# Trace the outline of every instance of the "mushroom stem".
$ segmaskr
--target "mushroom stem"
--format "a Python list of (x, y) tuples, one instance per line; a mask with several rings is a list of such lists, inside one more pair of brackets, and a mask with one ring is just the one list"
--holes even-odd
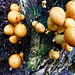
[(55, 37), (53, 42), (56, 42), (57, 44), (66, 43), (66, 41), (64, 35), (63, 33), (63, 35), (57, 34)]

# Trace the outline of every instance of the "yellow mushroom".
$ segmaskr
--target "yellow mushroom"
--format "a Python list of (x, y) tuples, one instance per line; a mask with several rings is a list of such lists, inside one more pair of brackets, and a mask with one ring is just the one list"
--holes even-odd
[(38, 33), (44, 33), (45, 31), (45, 27), (42, 23), (38, 23), (35, 28), (35, 31)]
[(65, 27), (63, 26), (62, 26), (58, 28), (57, 33), (61, 33), (65, 31)]
[(53, 23), (59, 26), (63, 26), (65, 21), (65, 17), (66, 18), (64, 10), (60, 7), (54, 7), (50, 9), (49, 14), (50, 17)]
[(9, 24), (5, 26), (4, 29), (4, 33), (7, 35), (14, 35), (14, 26), (10, 24)]
[(73, 1), (69, 1), (68, 3), (67, 1), (66, 8), (67, 13), (71, 18), (75, 19), (75, 2)]
[(72, 27), (70, 26), (75, 26), (75, 22), (74, 19), (70, 18), (66, 18), (64, 25), (65, 28)]
[(56, 31), (58, 28), (58, 26), (52, 22), (50, 17), (48, 17), (47, 24), (49, 30), (52, 31)]
[(67, 52), (71, 52), (73, 49), (72, 45), (71, 47), (67, 42), (65, 45), (65, 49)]
[(17, 11), (10, 11), (8, 14), (8, 19), (10, 23), (15, 24), (16, 24), (21, 21), (21, 14)]
[(25, 18), (25, 17), (22, 13), (21, 15), (21, 20), (22, 22)]
[(33, 21), (32, 24), (32, 25), (34, 28), (35, 29), (37, 24), (39, 23), (37, 21)]
[(15, 35), (16, 35), (21, 38), (26, 36), (27, 32), (27, 30), (26, 26), (20, 23), (16, 25), (14, 29)]
[(59, 52), (60, 51), (55, 51), (51, 50), (49, 53), (50, 58), (53, 59), (58, 59), (60, 55)]
[(14, 44), (18, 42), (18, 37), (16, 35), (12, 35), (11, 37), (10, 35), (9, 41)]
[(10, 10), (13, 11), (18, 11), (19, 13), (20, 9), (19, 5), (15, 4), (17, 3), (14, 3), (10, 5)]
[(22, 59), (20, 55), (18, 54), (14, 54), (10, 56), (8, 61), (10, 66), (13, 68), (19, 68), (20, 67), (22, 63)]

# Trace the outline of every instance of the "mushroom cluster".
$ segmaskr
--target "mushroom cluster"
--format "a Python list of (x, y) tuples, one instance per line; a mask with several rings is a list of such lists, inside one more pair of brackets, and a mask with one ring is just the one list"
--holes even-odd
[(50, 58), (53, 59), (58, 59), (60, 55), (59, 51), (55, 51), (51, 50), (49, 53)]
[[(69, 52), (73, 50), (73, 47), (75, 47), (75, 34), (74, 36), (75, 32), (75, 2), (73, 1), (69, 1), (66, 5), (66, 11), (64, 11), (61, 7), (57, 7), (56, 5), (56, 7), (52, 7), (49, 12), (49, 16), (47, 22), (48, 30), (50, 31), (54, 31), (55, 36), (53, 40), (53, 42), (57, 42), (55, 43), (59, 44), (64, 48), (65, 48), (66, 51)], [(50, 52), (50, 54), (49, 52), (50, 58), (54, 58), (50, 55), (52, 52)]]
[(46, 9), (46, 5), (47, 1), (45, 0), (43, 0), (42, 2), (42, 6), (45, 10)]
[(36, 22), (38, 21), (34, 21), (33, 20), (32, 25), (37, 33), (44, 33), (45, 31), (45, 26), (41, 23)]
[[(8, 20), (11, 24), (6, 25), (4, 28), (4, 33), (7, 35), (12, 35), (9, 37), (9, 41), (13, 44), (17, 43), (19, 38), (21, 38), (25, 37), (27, 33), (27, 29), (25, 25), (23, 24), (22, 23), (22, 22), (25, 18), (25, 16), (19, 12), (20, 10), (20, 9), (19, 5), (18, 5), (14, 3), (10, 5), (10, 10), (12, 11), (9, 12), (7, 16), (8, 16)], [(23, 54), (24, 56), (23, 52), (20, 52), (20, 54), (14, 54), (10, 56), (8, 61), (9, 65), (13, 68), (19, 68), (21, 66), (22, 62)]]
[(17, 43), (19, 38), (21, 38), (25, 37), (27, 33), (27, 29), (25, 25), (21, 23), (25, 18), (25, 16), (19, 12), (20, 10), (20, 9), (19, 5), (18, 5), (14, 3), (10, 5), (10, 10), (12, 10), (8, 13), (7, 17), (8, 15), (8, 21), (13, 24), (9, 24), (4, 27), (4, 33), (7, 35), (12, 35), (9, 37), (9, 41), (14, 44)]

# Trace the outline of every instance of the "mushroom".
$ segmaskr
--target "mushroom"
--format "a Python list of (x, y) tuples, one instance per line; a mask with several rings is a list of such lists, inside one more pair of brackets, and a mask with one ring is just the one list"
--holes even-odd
[(39, 23), (37, 21), (33, 21), (32, 24), (32, 25), (34, 28), (35, 29), (37, 24)]
[(38, 21), (34, 21), (33, 20), (32, 25), (37, 33), (44, 33), (45, 31), (45, 26), (41, 23), (36, 22)]
[(70, 26), (75, 26), (75, 22), (74, 19), (70, 18), (66, 18), (64, 25), (65, 28), (72, 27)]
[(14, 3), (10, 5), (10, 10), (13, 11), (18, 11), (19, 13), (20, 9), (19, 5), (15, 4), (17, 3)]
[(60, 51), (55, 51), (51, 50), (49, 53), (50, 58), (53, 59), (58, 59), (60, 55), (59, 52)]
[(52, 58), (57, 59), (58, 59), (60, 55), (59, 52), (60, 51), (53, 51), (52, 56)]
[(22, 22), (25, 18), (25, 17), (22, 13), (21, 15), (21, 20)]
[(57, 34), (54, 39), (54, 41), (58, 44), (66, 43), (66, 41), (64, 35), (63, 33), (63, 35)]
[(16, 35), (21, 38), (26, 36), (27, 32), (27, 29), (25, 25), (20, 23), (16, 25), (14, 29), (15, 35)]
[(52, 22), (50, 17), (48, 17), (47, 24), (49, 30), (52, 31), (56, 31), (58, 28), (58, 26)]
[(51, 17), (52, 22), (59, 26), (63, 26), (64, 24), (65, 18), (66, 18), (64, 10), (60, 7), (54, 7), (50, 9), (49, 13), (50, 19)]
[(7, 35), (13, 35), (14, 33), (14, 26), (10, 24), (9, 24), (5, 26), (4, 29), (4, 33)]
[(46, 5), (41, 6), (45, 9), (46, 9)]
[(18, 54), (14, 54), (10, 56), (8, 61), (10, 66), (13, 68), (19, 68), (20, 67), (22, 63), (22, 59), (20, 55)]
[(67, 52), (71, 52), (73, 49), (72, 45), (71, 47), (67, 42), (65, 45), (65, 49)]
[(47, 1), (45, 0), (43, 1), (42, 2), (42, 6), (45, 10), (46, 9), (46, 5)]
[(24, 53), (22, 52), (21, 51), (19, 55), (21, 56), (22, 59), (24, 57)]
[(57, 33), (61, 33), (65, 31), (65, 27), (63, 26), (62, 26), (58, 28)]
[(68, 2), (67, 2), (66, 6), (66, 10), (68, 14), (71, 18), (75, 19), (75, 2), (74, 1), (70, 1)]
[(47, 1), (45, 0), (42, 1), (42, 6), (45, 5), (46, 5)]
[(12, 35), (11, 37), (10, 35), (9, 41), (14, 44), (18, 42), (18, 37), (16, 35)]
[(59, 34), (55, 36), (54, 41), (58, 44), (64, 43), (68, 43), (70, 46), (75, 47), (75, 34), (74, 36), (75, 32), (75, 26), (71, 27), (69, 27), (65, 30), (65, 34), (61, 35)]
[(17, 11), (10, 11), (8, 14), (8, 19), (10, 23), (15, 24), (16, 24), (21, 21), (21, 14)]
[(38, 33), (44, 33), (45, 31), (45, 27), (42, 23), (38, 23), (35, 28), (35, 31)]
[(51, 50), (50, 52), (49, 50), (49, 55), (50, 59), (54, 59), (52, 57), (53, 50)]

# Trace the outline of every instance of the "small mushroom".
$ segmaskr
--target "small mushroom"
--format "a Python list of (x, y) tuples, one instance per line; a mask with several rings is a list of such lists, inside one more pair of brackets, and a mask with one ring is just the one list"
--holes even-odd
[(72, 27), (70, 26), (75, 26), (75, 22), (74, 19), (70, 18), (66, 18), (64, 25), (65, 28)]
[(9, 24), (5, 26), (4, 29), (4, 33), (7, 35), (14, 35), (14, 26), (10, 24)]
[(52, 31), (56, 31), (58, 28), (58, 26), (52, 22), (50, 17), (48, 17), (47, 24), (49, 30)]
[(60, 51), (55, 51), (51, 50), (49, 53), (50, 58), (53, 59), (58, 59), (60, 55), (59, 52)]
[(52, 58), (57, 59), (58, 59), (60, 55), (59, 52), (60, 51), (53, 51), (52, 56)]
[(67, 52), (71, 52), (73, 49), (72, 45), (71, 47), (67, 42), (65, 45), (65, 49)]
[(42, 23), (38, 23), (35, 28), (35, 31), (38, 33), (44, 33), (45, 31), (45, 27)]
[(45, 0), (42, 1), (42, 6), (45, 5), (46, 5), (47, 1)]
[(16, 24), (21, 21), (21, 14), (17, 11), (10, 11), (8, 14), (8, 19), (10, 23), (15, 24)]
[(22, 13), (21, 15), (21, 20), (22, 22), (25, 18), (25, 17)]
[(14, 54), (10, 56), (8, 61), (10, 66), (13, 68), (19, 68), (20, 67), (22, 63), (22, 59), (20, 55), (18, 54)]
[(14, 44), (18, 42), (18, 37), (16, 35), (12, 35), (11, 37), (10, 35), (9, 41)]
[(50, 52), (49, 50), (49, 55), (50, 59), (54, 59), (52, 57), (53, 50), (51, 50)]
[(66, 43), (66, 39), (65, 38), (63, 33), (63, 35), (57, 34), (54, 39), (54, 43), (55, 42), (58, 44)]
[(65, 31), (65, 27), (63, 26), (62, 26), (58, 28), (57, 33), (61, 33)]
[(37, 21), (33, 21), (32, 24), (32, 25), (34, 28), (35, 29), (37, 24), (39, 23)]
[(22, 59), (24, 57), (24, 53), (22, 52), (21, 51), (19, 55), (21, 56)]
[(13, 11), (18, 11), (19, 13), (20, 9), (19, 5), (15, 4), (17, 3), (14, 3), (10, 5), (10, 10)]
[(46, 5), (41, 6), (45, 9), (46, 9)]
[(25, 25), (20, 23), (16, 25), (14, 29), (15, 35), (16, 35), (21, 38), (26, 36), (27, 32), (27, 29)]

